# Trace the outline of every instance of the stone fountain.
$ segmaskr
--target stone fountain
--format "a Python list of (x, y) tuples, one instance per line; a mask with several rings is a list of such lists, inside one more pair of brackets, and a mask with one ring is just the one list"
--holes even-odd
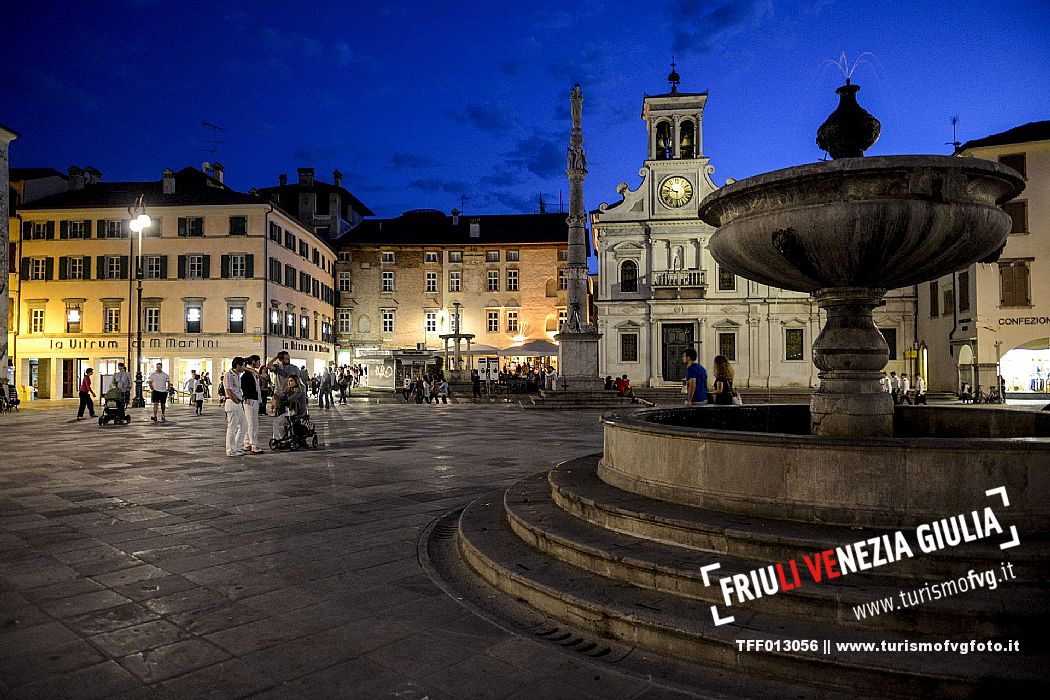
[(821, 385), (811, 404), (812, 431), (815, 435), (852, 437), (893, 435), (892, 397), (879, 389), (879, 376), (888, 359), (888, 347), (873, 321), (872, 310), (881, 304), (885, 291), (934, 279), (995, 255), (1004, 246), (1011, 220), (998, 206), (1023, 191), (1024, 179), (1009, 167), (978, 159), (937, 156), (860, 157), (878, 139), (880, 124), (856, 103), (857, 86), (848, 82), (837, 90), (842, 103), (819, 129), (817, 143), (835, 159), (776, 171), (730, 184), (707, 197), (698, 209), (701, 219), (718, 228), (708, 245), (715, 260), (740, 275), (768, 285), (811, 293), (828, 318), (813, 346), (813, 361), (820, 371)]
[[(895, 406), (877, 383), (889, 351), (871, 316), (886, 290), (928, 280), (1000, 253), (1010, 220), (997, 206), (1023, 190), (1022, 177), (1007, 167), (978, 159), (931, 156), (861, 157), (879, 135), (880, 124), (856, 103), (857, 86), (848, 83), (837, 90), (842, 103), (818, 132), (818, 143), (834, 160), (781, 170), (727, 185), (700, 204), (700, 217), (719, 228), (708, 243), (717, 262), (754, 281), (813, 294), (828, 318), (812, 350), (822, 383), (811, 404), (661, 408), (604, 415), (604, 453), (572, 460), (474, 502), (443, 527), (448, 534), (427, 541), (432, 561), (459, 596), (485, 582), (479, 600), (527, 606), (517, 625), (567, 647), (599, 653), (613, 642), (642, 650), (640, 671), (651, 676), (654, 657), (687, 661), (688, 683), (723, 697), (822, 697), (826, 696), (957, 697), (1047, 694), (1045, 630), (1050, 617), (1050, 413), (948, 406)], [(861, 541), (888, 542), (899, 532), (913, 539), (923, 524), (949, 522), (988, 507), (1005, 527), (990, 537), (884, 562), (866, 571), (792, 587), (728, 608), (722, 585)], [(1022, 654), (870, 654), (773, 647), (741, 648), (738, 640), (798, 639), (860, 642), (974, 640), (1021, 640)], [(1001, 584), (872, 617), (856, 617), (857, 606), (981, 571), (1001, 571)]]

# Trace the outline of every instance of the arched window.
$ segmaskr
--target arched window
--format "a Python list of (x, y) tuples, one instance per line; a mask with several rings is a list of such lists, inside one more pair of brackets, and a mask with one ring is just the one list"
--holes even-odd
[(654, 157), (658, 160), (668, 159), (672, 157), (673, 153), (673, 143), (671, 131), (671, 126), (669, 122), (663, 121), (658, 124), (656, 128), (656, 144)]
[(620, 271), (620, 292), (638, 292), (638, 268), (636, 263), (631, 260), (626, 260), (621, 264)]
[(695, 140), (695, 124), (690, 120), (683, 120), (680, 125), (680, 136), (679, 141), (681, 158), (692, 158), (696, 157)]

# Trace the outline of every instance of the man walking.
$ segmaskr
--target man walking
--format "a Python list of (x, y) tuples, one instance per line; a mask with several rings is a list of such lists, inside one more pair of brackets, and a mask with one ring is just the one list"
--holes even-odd
[(916, 375), (915, 388), (916, 392), (915, 401), (915, 405), (924, 405), (927, 403), (926, 394), (926, 386), (925, 381), (921, 375)]
[(902, 373), (900, 381), (901, 382), (900, 395), (901, 402), (912, 405), (912, 400), (910, 394), (910, 381), (906, 373)]
[(168, 391), (171, 385), (170, 378), (168, 374), (164, 372), (162, 363), (157, 362), (155, 370), (150, 376), (148, 381), (151, 391), (153, 414), (150, 421), (157, 422), (158, 418), (157, 415), (159, 407), (160, 413), (160, 422), (166, 422), (166, 403), (168, 399)]
[(236, 356), (232, 361), (232, 366), (223, 379), (223, 384), (226, 396), (224, 407), (227, 419), (226, 442), (226, 456), (230, 457), (245, 455), (245, 451), (240, 447), (246, 437), (246, 422), (241, 377), (244, 372), (245, 358)]
[(94, 370), (90, 367), (85, 370), (79, 389), (79, 393), (80, 403), (77, 416), (77, 421), (81, 420), (84, 414), (85, 408), (89, 411), (90, 417), (96, 417), (92, 396), (96, 395), (92, 387), (92, 383), (91, 378)]
[(112, 383), (121, 391), (125, 407), (126, 409), (130, 404), (130, 398), (132, 383), (129, 373), (127, 372), (125, 364), (118, 362), (118, 370), (113, 376)]
[(246, 359), (246, 365), (240, 378), (245, 422), (243, 443), (245, 452), (255, 454), (264, 453), (258, 446), (259, 406), (262, 394), (258, 374), (262, 359), (257, 355), (253, 355)]
[(319, 407), (325, 410), (331, 410), (333, 402), (333, 386), (335, 379), (331, 365), (326, 365), (320, 379), (320, 384)]
[(686, 396), (685, 405), (707, 405), (708, 401), (707, 378), (707, 373), (705, 369), (697, 360), (697, 352), (695, 348), (688, 348), (683, 352), (682, 359), (686, 367)]
[(900, 380), (897, 376), (895, 371), (891, 371), (889, 381), (890, 391), (894, 405), (900, 404)]

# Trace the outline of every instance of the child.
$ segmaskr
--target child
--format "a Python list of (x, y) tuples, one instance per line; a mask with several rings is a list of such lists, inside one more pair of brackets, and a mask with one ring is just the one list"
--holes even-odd
[(193, 398), (196, 404), (195, 413), (198, 415), (202, 415), (202, 410), (207, 388), (205, 383), (199, 379), (194, 389)]

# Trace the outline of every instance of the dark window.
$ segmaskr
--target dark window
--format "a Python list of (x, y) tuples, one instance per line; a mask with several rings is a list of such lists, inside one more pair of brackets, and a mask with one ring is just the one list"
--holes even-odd
[(950, 289), (943, 292), (943, 309), (942, 313), (945, 315), (950, 315), (954, 313), (954, 305), (955, 299), (953, 290)]
[(737, 336), (735, 332), (722, 332), (718, 334), (718, 340), (719, 354), (724, 355), (729, 361), (736, 361), (736, 342)]
[(309, 254), (309, 246), (307, 241), (300, 239), (298, 245), (298, 251), (300, 256), (304, 258), (308, 258)]
[(879, 330), (888, 346), (889, 353), (888, 360), (897, 360), (897, 328), (881, 328), (880, 326)]
[(204, 235), (203, 227), (204, 227), (204, 217), (178, 217), (178, 235), (185, 237), (200, 237)]
[(970, 280), (968, 271), (963, 271), (958, 274), (958, 308), (960, 312), (967, 311), (970, 309)]
[(269, 280), (279, 284), (282, 280), (282, 267), (279, 260), (271, 257), (269, 260)]
[(734, 291), (736, 288), (736, 276), (732, 271), (720, 265), (718, 268), (718, 291)]
[(1010, 233), (1015, 234), (1028, 233), (1027, 206), (1027, 202), (1023, 200), (1008, 202), (1002, 205), (1002, 209), (1010, 216), (1012, 223)]
[(1000, 156), (998, 160), (1002, 164), (1014, 169), (1020, 173), (1023, 177), (1027, 178), (1026, 167), (1026, 153), (1018, 153), (1016, 154), (1009, 154)]
[(794, 328), (785, 329), (785, 359), (790, 361), (805, 360), (804, 345), (804, 329)]
[(294, 289), (296, 287), (297, 275), (297, 271), (295, 267), (286, 263), (284, 266), (284, 285)]
[(621, 264), (620, 273), (620, 292), (638, 292), (638, 268), (636, 263), (631, 260), (626, 260)]
[(290, 250), (295, 251), (296, 249), (297, 240), (296, 236), (289, 231), (285, 230), (284, 233), (284, 246)]
[(620, 335), (621, 341), (621, 362), (638, 362), (638, 333), (624, 333)]
[(937, 281), (931, 281), (929, 284), (930, 310), (930, 317), (933, 318), (939, 316), (939, 309), (938, 286)]
[(1001, 300), (1001, 306), (1008, 307), (1030, 306), (1029, 273), (1028, 263), (1023, 261), (1000, 262)]
[(282, 231), (278, 224), (274, 222), (270, 222), (269, 227), (269, 240), (280, 243), (282, 236)]
[(243, 216), (230, 216), (230, 226), (229, 235), (234, 236), (243, 236), (247, 235), (247, 217)]

